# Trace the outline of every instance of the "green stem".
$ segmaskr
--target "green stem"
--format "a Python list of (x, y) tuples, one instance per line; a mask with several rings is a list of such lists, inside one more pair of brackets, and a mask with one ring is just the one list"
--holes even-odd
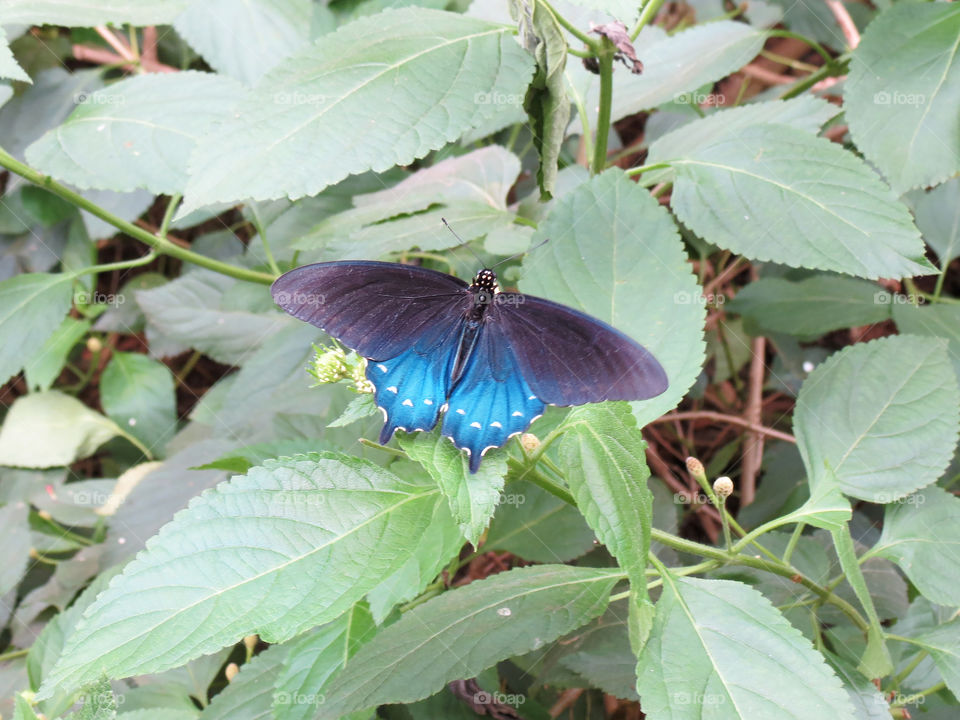
[(936, 693), (942, 690), (946, 687), (945, 681), (941, 681), (936, 684), (924, 690), (906, 695), (904, 695), (891, 703), (891, 707), (898, 707), (909, 704), (915, 703), (920, 699)]
[(256, 203), (250, 203), (249, 207), (252, 215), (252, 220), (255, 228), (260, 238), (268, 264), (272, 272), (277, 275), (281, 274), (280, 268), (277, 264), (271, 249), (269, 245), (262, 221), (261, 222), (257, 208)]
[(166, 237), (175, 212), (182, 198), (182, 194), (175, 194), (170, 197), (170, 200), (167, 206), (158, 231), (158, 235), (161, 237)]
[(87, 274), (109, 272), (116, 270), (122, 270), (145, 265), (153, 261), (159, 255), (156, 250), (151, 249), (148, 253), (141, 257), (131, 260), (92, 266), (72, 272), (70, 276), (74, 278)]
[(202, 255), (181, 247), (171, 241), (165, 236), (155, 235), (137, 226), (114, 215), (105, 209), (29, 166), (19, 161), (0, 147), (0, 166), (49, 191), (77, 207), (87, 211), (115, 227), (124, 233), (146, 244), (160, 253), (171, 256), (237, 279), (269, 285), (276, 278), (272, 275), (232, 265)]
[(926, 650), (921, 649), (914, 658), (901, 672), (897, 674), (894, 680), (896, 687), (899, 687), (901, 683), (907, 679), (928, 654)]
[(785, 564), (789, 564), (793, 552), (802, 534), (806, 524), (800, 521), (795, 528), (789, 540), (782, 559)]
[(598, 59), (600, 79), (600, 92), (596, 135), (591, 174), (596, 175), (605, 170), (607, 163), (607, 147), (611, 121), (612, 101), (612, 84), (613, 64), (616, 47), (604, 36), (601, 40), (601, 48), (598, 54)]
[(10, 651), (0, 654), (0, 662), (2, 662), (14, 659), (25, 656), (29, 653), (29, 648), (24, 648), (26, 649), (21, 649)]
[(589, 117), (583, 99), (577, 91), (574, 84), (571, 80), (569, 74), (565, 74), (568, 88), (582, 125), (582, 135), (584, 146), (585, 155), (588, 159), (593, 157), (593, 139), (591, 131)]
[(639, 18), (630, 35), (631, 42), (635, 41), (644, 27), (652, 21), (663, 4), (664, 0), (646, 0)]
[(842, 55), (819, 68), (816, 72), (812, 73), (792, 86), (784, 93), (780, 97), (781, 100), (786, 100), (798, 96), (812, 87), (820, 81), (831, 76), (843, 74), (846, 69), (846, 65), (849, 55)]
[(577, 507), (576, 499), (564, 488), (557, 484), (535, 469), (534, 464), (527, 465), (513, 458), (508, 458), (508, 465), (512, 470), (521, 471), (521, 478), (529, 481), (572, 506)]
[(654, 170), (667, 169), (671, 168), (670, 163), (663, 162), (631, 168), (625, 171), (629, 177), (635, 177), (643, 173)]
[(553, 16), (561, 26), (595, 52), (596, 52), (599, 46), (596, 40), (590, 37), (574, 26), (565, 18), (546, 0), (539, 0), (542, 4)]
[(779, 37), (795, 39), (805, 43), (823, 57), (826, 63), (833, 63), (833, 58), (825, 48), (816, 41), (801, 34), (787, 30), (775, 29), (767, 31), (767, 37)]

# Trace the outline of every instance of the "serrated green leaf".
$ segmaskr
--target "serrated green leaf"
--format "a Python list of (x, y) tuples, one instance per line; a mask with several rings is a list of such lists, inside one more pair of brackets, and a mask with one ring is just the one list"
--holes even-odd
[(352, 399), (342, 413), (334, 420), (327, 425), (327, 427), (339, 427), (346, 426), (377, 413), (377, 407), (372, 394), (367, 393), (363, 393)]
[(203, 494), (177, 515), (89, 608), (58, 663), (39, 692), (45, 697), (56, 687), (78, 685), (102, 673), (118, 677), (167, 669), (256, 633), (269, 642), (281, 642), (313, 626), (336, 618), (409, 558), (410, 549), (425, 528), (440, 497), (436, 488), (410, 484), (369, 462), (332, 453), (316, 453), (270, 461)]
[(27, 148), (26, 156), (29, 163), (51, 176), (79, 187), (126, 191), (144, 187), (154, 193), (181, 193), (187, 185), (187, 163), (198, 139), (216, 122), (230, 116), (232, 109), (242, 94), (242, 86), (228, 78), (208, 73), (186, 72), (136, 75), (80, 98), (78, 106), (65, 122), (47, 133)]
[(474, 474), (469, 473), (469, 456), (453, 445), (449, 438), (442, 436), (438, 428), (432, 432), (403, 433), (399, 435), (400, 445), (410, 458), (420, 463), (429, 473), (447, 499), (452, 513), (467, 541), (476, 547), (495, 510), (504, 487), (504, 478), (507, 469), (505, 451), (497, 449), (486, 454), (479, 470)]
[(657, 398), (632, 403), (639, 425), (643, 425), (676, 406), (700, 373), (704, 357), (703, 326), (706, 307), (700, 302), (701, 290), (694, 277), (672, 218), (648, 193), (626, 177), (622, 171), (613, 169), (593, 178), (559, 199), (540, 226), (534, 239), (550, 238), (550, 243), (523, 258), (520, 290), (578, 308), (610, 324), (639, 342), (664, 366), (670, 383), (668, 390)]
[(852, 513), (849, 501), (842, 495), (839, 489), (826, 483), (821, 483), (814, 487), (808, 500), (799, 508), (778, 519), (784, 524), (802, 522), (813, 526), (831, 531), (840, 529), (851, 519)]
[(44, 343), (38, 352), (25, 364), (24, 371), (28, 386), (32, 389), (48, 390), (60, 374), (69, 355), (75, 345), (82, 340), (91, 327), (91, 322), (87, 320), (80, 320), (67, 316), (58, 328)]
[(856, 720), (890, 720), (890, 707), (884, 697), (873, 683), (844, 659), (824, 649), (824, 655), (830, 665), (843, 681), (849, 698), (854, 707)]
[[(269, 73), (229, 119), (199, 145), (191, 161), (191, 177), (181, 215), (211, 202), (309, 196), (350, 175), (370, 170), (383, 171), (396, 164), (405, 165), (446, 144), (498, 112), (502, 98), (521, 100), (532, 72), (532, 59), (514, 42), (509, 28), (451, 13), (420, 8), (408, 8), (359, 19), (324, 37), (324, 41), (292, 56)], [(324, 163), (304, 165), (305, 156), (324, 156)], [(420, 89), (416, 94), (399, 89), (413, 83)]]
[(960, 542), (955, 531), (957, 518), (960, 511), (960, 499), (937, 486), (932, 485), (886, 506), (882, 533), (879, 541), (870, 551), (870, 555), (877, 555), (894, 561), (923, 595), (939, 605), (954, 606), (960, 604)]
[[(31, 83), (33, 83), (29, 76), (18, 63), (8, 45), (6, 33), (1, 25), (0, 27), (0, 78), (6, 78)], [(0, 18), (3, 18), (3, 11), (0, 11)]]
[(425, 698), (451, 680), (473, 677), (500, 660), (535, 648), (579, 627), (601, 613), (608, 603), (609, 592), (621, 576), (601, 569), (548, 565), (511, 570), (445, 593), (405, 613), (397, 622), (381, 630), (372, 641), (366, 644), (328, 687), (324, 703), (318, 707), (317, 720), (334, 720), (347, 712), (390, 702), (410, 702)]
[(948, 342), (948, 353), (959, 383), (960, 381), (960, 306), (945, 303), (926, 305), (918, 307), (908, 303), (898, 303), (893, 306), (893, 318), (899, 332), (914, 335), (942, 338)]
[(914, 187), (938, 184), (960, 170), (960, 6), (935, 3), (916, 5), (897, 5), (881, 13), (867, 28), (851, 59), (849, 76), (844, 87), (844, 105), (852, 136), (858, 147), (889, 179), (894, 188), (904, 190)]
[(760, 593), (739, 582), (675, 577), (667, 575), (649, 640), (638, 663), (638, 688), (646, 714), (652, 718), (742, 720), (764, 717), (802, 720), (814, 715), (847, 720), (853, 720), (853, 709), (841, 684), (812, 646)]
[(273, 684), (274, 680), (281, 671), (290, 651), (290, 645), (275, 645), (262, 652), (241, 667), (240, 671), (230, 684), (212, 700), (199, 716), (199, 720), (269, 720), (272, 716), (272, 709), (276, 694)]
[(0, 551), (5, 560), (0, 570), (0, 597), (4, 596), (18, 585), (27, 569), (30, 550), (32, 546), (28, 521), (29, 506), (24, 501), (14, 501), (0, 507), (0, 526), (5, 529), (0, 541)]
[(351, 657), (376, 634), (377, 629), (368, 610), (358, 604), (340, 618), (312, 632), (290, 645), (288, 654), (274, 684), (274, 716), (286, 720), (308, 720), (313, 717), (317, 706), (325, 701), (324, 692), (326, 685), (339, 670), (349, 663)]
[(764, 330), (799, 336), (817, 336), (834, 330), (883, 322), (891, 317), (893, 295), (876, 284), (855, 278), (821, 275), (794, 282), (779, 278), (762, 278), (751, 283), (737, 293), (736, 297), (724, 306), (724, 310), (748, 317)]
[(930, 632), (924, 634), (917, 639), (928, 651), (947, 686), (956, 698), (960, 699), (960, 619), (954, 619)]
[(116, 25), (129, 24), (141, 26), (170, 23), (183, 9), (189, 0), (88, 0), (82, 4), (68, 0), (6, 0), (0, 10), (0, 24), (45, 25), (59, 25), (71, 27), (92, 27), (97, 25), (112, 24)]
[(951, 261), (960, 256), (960, 178), (954, 178), (924, 194), (917, 200), (914, 209), (917, 225), (921, 232), (926, 243), (937, 253), (941, 269), (945, 270)]
[(820, 483), (834, 484), (847, 495), (878, 503), (892, 502), (935, 481), (946, 468), (952, 456), (960, 427), (960, 396), (943, 341), (912, 336), (893, 336), (850, 346), (832, 356), (809, 375), (798, 396), (793, 421), (798, 444), (813, 489)]
[(284, 58), (306, 44), (310, 38), (310, 23), (313, 9), (310, 0), (253, 0), (239, 4), (229, 0), (202, 0), (191, 2), (185, 11), (176, 18), (173, 28), (218, 72), (232, 77), (251, 87), (269, 70)]
[(76, 460), (93, 454), (99, 446), (115, 436), (124, 434), (123, 430), (107, 418), (92, 410), (75, 398), (58, 391), (50, 391), (22, 396), (15, 401), (7, 413), (0, 431), (0, 464), (18, 467), (42, 468), (68, 465)]
[(505, 550), (526, 560), (543, 563), (556, 562), (567, 562), (587, 553), (594, 548), (595, 535), (576, 508), (530, 482), (520, 480), (509, 483), (484, 541), (484, 550)]
[(114, 352), (101, 376), (100, 393), (101, 404), (107, 415), (122, 427), (127, 427), (129, 433), (139, 438), (148, 449), (160, 455), (167, 442), (175, 434), (177, 423), (175, 384), (173, 375), (167, 366), (146, 355), (139, 353)]
[(857, 157), (828, 140), (784, 125), (757, 125), (670, 160), (677, 174), (671, 204), (680, 220), (707, 241), (756, 260), (769, 260), (795, 266), (830, 270), (869, 278), (906, 276), (929, 273), (933, 267), (924, 257), (918, 232), (909, 213), (884, 183)]
[(68, 720), (113, 720), (117, 714), (117, 700), (107, 679), (102, 677), (100, 680), (86, 688), (80, 696), (82, 707), (78, 712), (70, 715)]
[(18, 275), (0, 282), (0, 381), (5, 382), (23, 366), (25, 360), (34, 356), (61, 324), (71, 305), (71, 278), (64, 274), (30, 273)]

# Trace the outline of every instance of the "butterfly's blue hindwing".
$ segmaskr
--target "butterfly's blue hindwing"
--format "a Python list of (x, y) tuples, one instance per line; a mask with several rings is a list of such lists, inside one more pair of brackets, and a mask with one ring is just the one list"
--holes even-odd
[(470, 471), (476, 473), (485, 450), (502, 446), (512, 436), (525, 430), (544, 410), (545, 404), (534, 395), (521, 373), (509, 342), (496, 325), (485, 323), (480, 332), (475, 345), (462, 374), (450, 395), (441, 433), (450, 437), (458, 448), (467, 449), (470, 456)]

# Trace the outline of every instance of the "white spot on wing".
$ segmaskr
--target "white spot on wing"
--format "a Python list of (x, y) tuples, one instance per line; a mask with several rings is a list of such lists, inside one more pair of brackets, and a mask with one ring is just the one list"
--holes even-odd
[(481, 428), (481, 424), (478, 422), (473, 422), (469, 425), (472, 427), (479, 429)]
[(402, 403), (402, 405), (410, 407), (413, 407), (413, 401), (409, 399), (405, 399)]
[(377, 366), (380, 371), (384, 373), (388, 372), (388, 367), (383, 364), (378, 364)]
[(489, 424), (491, 425), (489, 426), (497, 428), (502, 428), (502, 424), (498, 421), (495, 421)]
[(397, 392), (398, 394), (398, 388), (395, 386), (390, 386), (386, 389), (389, 391), (396, 394)]
[(531, 395), (527, 398), (530, 400), (534, 400), (538, 398), (534, 395)]
[(433, 405), (433, 400), (428, 398), (427, 398), (423, 400), (424, 404), (429, 405)]
[(513, 417), (522, 417), (523, 415), (524, 414), (520, 411), (514, 411), (512, 414)]
[(461, 408), (462, 409), (457, 409), (456, 412), (461, 415), (465, 415), (465, 410)]

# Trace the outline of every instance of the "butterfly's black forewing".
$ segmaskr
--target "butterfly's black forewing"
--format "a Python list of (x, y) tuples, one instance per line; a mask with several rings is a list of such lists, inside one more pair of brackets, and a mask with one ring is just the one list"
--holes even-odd
[(509, 339), (522, 374), (536, 396), (546, 403), (564, 406), (614, 400), (640, 400), (654, 397), (667, 390), (668, 382), (665, 371), (651, 353), (631, 338), (603, 322), (573, 309), (541, 298), (513, 293), (501, 293), (499, 300), (490, 310), (490, 319), (502, 326), (504, 333)]
[(285, 274), (276, 280), (271, 289), (275, 302), (294, 317), (319, 327), (365, 357), (375, 361), (393, 358), (412, 348), (424, 334), (435, 330), (437, 323), (459, 323), (471, 304), (471, 296), (462, 280), (446, 274), (422, 268), (390, 263), (367, 261), (334, 261), (303, 266)]

